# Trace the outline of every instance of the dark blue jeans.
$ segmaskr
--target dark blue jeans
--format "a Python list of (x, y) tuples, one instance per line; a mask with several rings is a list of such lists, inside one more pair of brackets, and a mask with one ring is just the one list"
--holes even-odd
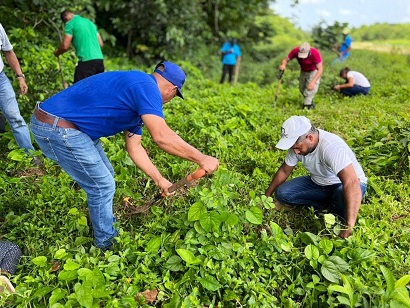
[(345, 95), (350, 97), (353, 96), (360, 94), (366, 95), (369, 93), (370, 89), (370, 87), (363, 87), (356, 85), (352, 86), (354, 87), (349, 88), (345, 88), (341, 89), (341, 93)]
[[(346, 219), (346, 206), (343, 193), (343, 184), (336, 184), (324, 186), (321, 186), (313, 182), (309, 176), (302, 176), (289, 180), (278, 186), (275, 192), (275, 197), (280, 203), (295, 206), (304, 206), (308, 207), (312, 206), (316, 210), (321, 211), (326, 209), (330, 212)], [(365, 183), (360, 183), (362, 194), (362, 198), (364, 197), (367, 187)]]

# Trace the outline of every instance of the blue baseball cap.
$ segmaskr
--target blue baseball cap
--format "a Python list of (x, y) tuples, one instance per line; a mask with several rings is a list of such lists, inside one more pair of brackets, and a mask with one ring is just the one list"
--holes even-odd
[[(160, 62), (155, 68), (154, 72), (158, 73), (160, 75), (177, 87), (177, 96), (181, 97), (183, 100), (184, 98), (181, 91), (181, 89), (186, 79), (186, 75), (184, 71), (177, 65), (171, 62), (163, 61), (165, 62)], [(162, 72), (159, 68), (161, 66), (162, 66), (164, 67)]]

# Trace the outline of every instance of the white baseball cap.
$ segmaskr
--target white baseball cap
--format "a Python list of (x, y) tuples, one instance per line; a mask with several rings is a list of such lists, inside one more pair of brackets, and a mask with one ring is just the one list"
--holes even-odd
[(277, 144), (276, 143), (276, 148), (284, 150), (287, 150), (293, 146), (296, 142), (299, 137), (305, 134), (310, 130), (312, 126), (310, 120), (304, 116), (292, 116), (286, 120), (283, 124), (281, 130), (281, 138)]
[(308, 57), (309, 55), (310, 50), (310, 46), (309, 43), (305, 42), (301, 44), (298, 51), (298, 58), (304, 59)]

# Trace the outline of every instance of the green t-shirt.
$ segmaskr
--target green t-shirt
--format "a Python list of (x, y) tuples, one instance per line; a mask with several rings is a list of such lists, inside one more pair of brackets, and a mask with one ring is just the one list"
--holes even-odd
[(99, 59), (103, 59), (103, 56), (101, 48), (99, 44), (97, 33), (97, 28), (95, 24), (89, 20), (78, 15), (74, 15), (72, 19), (66, 23), (65, 28), (65, 34), (72, 36), (72, 43), (76, 51), (77, 56), (80, 61), (87, 61)]

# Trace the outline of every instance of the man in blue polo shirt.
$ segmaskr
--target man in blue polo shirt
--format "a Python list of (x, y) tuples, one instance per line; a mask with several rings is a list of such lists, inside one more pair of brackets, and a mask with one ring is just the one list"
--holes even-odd
[(180, 67), (171, 62), (160, 62), (151, 75), (140, 71), (106, 72), (89, 77), (60, 92), (37, 106), (31, 119), (31, 127), (34, 137), (45, 156), (57, 162), (87, 193), (88, 206), (93, 227), (96, 246), (104, 250), (108, 249), (117, 233), (113, 225), (114, 219), (112, 206), (115, 189), (114, 171), (101, 146), (99, 138), (123, 132), (125, 137), (127, 151), (135, 164), (168, 196), (168, 188), (173, 184), (165, 179), (151, 161), (141, 143), (142, 125), (147, 128), (155, 143), (165, 152), (195, 162), (210, 174), (218, 168), (218, 159), (202, 153), (179, 137), (165, 122), (162, 106), (176, 96), (183, 98), (181, 90), (187, 76)]
[(222, 74), (221, 78), (220, 83), (223, 83), (227, 74), (229, 75), (229, 83), (232, 83), (235, 67), (240, 61), (241, 57), (241, 50), (238, 44), (237, 43), (237, 39), (234, 38), (230, 40), (232, 41), (226, 42), (224, 43), (221, 49), (222, 62), (223, 66)]

